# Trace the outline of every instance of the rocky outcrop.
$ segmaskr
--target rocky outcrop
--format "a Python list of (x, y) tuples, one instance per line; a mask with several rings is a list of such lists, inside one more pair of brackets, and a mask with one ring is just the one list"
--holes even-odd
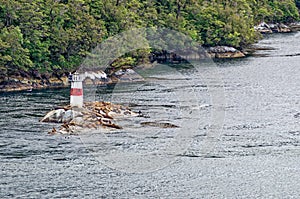
[(255, 26), (254, 25), (254, 29), (258, 32), (263, 33), (261, 34), (273, 33), (273, 32), (270, 27), (269, 25), (264, 22), (260, 23), (259, 25)]
[[(48, 88), (61, 88), (70, 86), (69, 78), (69, 74), (63, 74), (62, 76), (50, 74), (45, 74), (41, 75), (37, 73), (34, 75), (26, 73), (23, 75), (13, 76), (8, 78), (8, 77), (0, 79), (0, 92), (17, 91), (37, 89)], [(132, 82), (144, 81), (143, 77), (138, 74), (132, 69), (120, 69), (109, 76), (104, 72), (100, 70), (96, 71), (87, 71), (80, 74), (83, 78), (83, 84), (88, 85), (99, 85), (115, 83)]]
[(300, 31), (300, 22), (297, 22), (289, 24), (290, 29), (294, 32), (296, 31)]
[(207, 50), (207, 51), (211, 58), (238, 58), (245, 57), (245, 54), (242, 52), (232, 47), (224, 46), (217, 46), (215, 47), (209, 47)]
[(294, 28), (291, 28), (292, 25), (288, 25), (290, 26), (280, 23), (272, 24), (268, 24), (264, 22), (263, 22), (258, 25), (254, 27), (255, 30), (263, 34), (280, 33), (287, 33), (291, 32), (295, 30), (297, 25), (295, 24), (294, 23)]
[(99, 85), (104, 84), (109, 82), (109, 79), (106, 73), (100, 70), (96, 71), (87, 71), (82, 74), (84, 77), (84, 81), (83, 83), (87, 85)]
[(40, 121), (42, 122), (63, 123), (58, 131), (54, 128), (48, 133), (51, 134), (59, 133), (64, 134), (73, 134), (78, 132), (84, 128), (91, 128), (95, 129), (105, 127), (117, 129), (123, 128), (115, 123), (114, 122), (114, 118), (121, 117), (126, 117), (130, 116), (132, 117), (140, 115), (132, 111), (127, 107), (120, 105), (113, 104), (108, 102), (85, 102), (83, 108), (73, 108), (70, 106), (59, 107), (56, 109), (51, 111), (44, 116)]
[[(72, 108), (70, 105), (59, 107), (47, 113), (39, 122), (62, 123), (59, 129), (54, 128), (47, 133), (52, 135), (57, 133), (62, 134), (77, 134), (86, 129), (98, 129), (102, 128), (117, 129), (122, 129), (122, 127), (115, 123), (122, 118), (135, 117), (144, 117), (148, 119), (148, 116), (144, 116), (141, 112), (137, 113), (134, 112), (127, 107), (121, 105), (113, 104), (109, 102), (85, 102), (83, 108)], [(167, 122), (153, 121), (147, 121), (139, 123), (142, 127), (167, 128), (181, 128), (174, 124)]]
[(98, 85), (105, 84), (130, 82), (135, 82), (144, 81), (144, 78), (134, 71), (133, 69), (128, 68), (126, 69), (120, 69), (114, 72), (111, 72), (109, 76), (107, 74), (102, 71), (95, 71), (97, 72), (89, 71), (82, 74), (81, 74), (84, 78), (84, 79), (83, 83), (87, 85)]
[(28, 90), (32, 89), (32, 86), (28, 84), (25, 84), (18, 80), (14, 79), (8, 79), (10, 80), (2, 81), (0, 84), (0, 92), (3, 91), (1, 92), (17, 91)]
[(19, 71), (19, 72), (12, 75), (10, 77), (0, 78), (0, 92), (17, 91), (28, 90), (46, 88), (54, 88), (65, 87), (69, 85), (67, 75), (63, 74), (59, 76), (60, 75), (54, 74), (46, 74), (42, 75), (37, 72), (32, 72), (30, 73), (22, 71)]
[(179, 126), (166, 122), (142, 122), (141, 125), (144, 126), (156, 127), (163, 128), (179, 128)]

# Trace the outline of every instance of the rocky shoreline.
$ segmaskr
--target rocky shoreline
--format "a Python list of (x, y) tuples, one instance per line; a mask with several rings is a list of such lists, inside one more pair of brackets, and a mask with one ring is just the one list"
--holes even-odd
[(207, 49), (207, 52), (210, 57), (214, 59), (215, 58), (219, 59), (234, 58), (241, 58), (246, 56), (243, 52), (235, 48), (226, 46), (218, 46), (214, 47), (211, 47)]
[[(39, 78), (33, 77), (31, 79), (29, 75), (25, 76), (20, 75), (16, 76), (8, 77), (4, 79), (0, 80), (0, 93), (8, 92), (23, 91), (30, 91), (39, 89), (56, 88), (66, 88), (70, 86), (69, 77), (68, 73), (60, 75), (55, 75), (55, 77), (47, 77), (39, 75)], [(108, 76), (105, 72), (101, 70), (95, 71), (89, 71), (81, 74), (85, 76), (83, 83), (86, 85), (96, 85), (111, 84), (119, 82), (132, 82), (143, 81), (143, 78), (136, 73), (131, 69), (121, 69), (116, 72), (108, 77)]]
[(276, 24), (262, 22), (261, 23), (254, 27), (254, 29), (258, 32), (262, 33), (263, 34), (282, 33), (288, 33), (295, 32), (300, 30), (300, 22), (292, 23), (288, 24), (288, 25), (281, 23), (274, 23)]
[[(20, 71), (10, 77), (0, 77), (0, 93), (6, 92), (23, 91), (29, 91), (38, 89), (55, 88), (65, 88), (69, 86), (69, 82), (68, 79), (69, 73), (57, 74), (59, 73), (47, 74), (40, 74), (36, 71), (28, 72)], [(85, 73), (86, 77), (84, 84), (89, 85), (94, 85), (109, 84), (119, 82), (125, 82), (140, 81), (144, 80), (131, 69), (123, 69), (125, 70), (120, 70), (111, 75), (108, 75), (102, 71), (98, 71), (88, 72)], [(243, 50), (239, 50), (235, 48), (227, 46), (216, 46), (214, 47), (209, 47), (205, 49), (208, 55), (213, 59), (241, 58), (242, 58), (249, 54), (253, 53), (256, 49), (247, 48)], [(287, 25), (280, 23), (273, 24), (269, 24), (262, 22), (253, 28), (257, 31), (262, 34), (285, 33), (289, 33), (297, 31), (300, 31), (300, 22), (292, 23)], [(171, 62), (178, 63), (184, 60), (184, 57), (179, 60), (171, 60)], [(194, 59), (201, 59), (201, 57), (197, 57), (197, 55), (195, 55)]]
[(0, 81), (0, 93), (3, 92), (25, 91), (30, 91), (34, 89), (57, 88), (69, 87), (68, 79), (66, 76), (58, 77), (52, 77), (48, 79), (43, 79), (27, 78), (16, 76), (18, 77), (10, 77), (5, 80)]

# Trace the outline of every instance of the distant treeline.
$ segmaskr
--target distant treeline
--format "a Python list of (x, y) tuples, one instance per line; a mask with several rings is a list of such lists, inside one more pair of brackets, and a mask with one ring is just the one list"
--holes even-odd
[[(206, 46), (226, 45), (236, 47), (241, 47), (254, 42), (258, 38), (252, 26), (262, 21), (271, 22), (289, 22), (300, 19), (296, 5), (300, 1), (290, 0), (164, 0), (0, 0), (0, 77), (11, 75), (17, 71), (37, 71), (41, 73), (64, 71), (70, 71), (78, 67), (87, 53), (103, 40), (133, 27), (150, 27), (154, 26), (165, 27), (185, 33), (198, 42)], [(135, 64), (137, 55), (133, 55), (127, 62), (123, 60), (122, 64)]]

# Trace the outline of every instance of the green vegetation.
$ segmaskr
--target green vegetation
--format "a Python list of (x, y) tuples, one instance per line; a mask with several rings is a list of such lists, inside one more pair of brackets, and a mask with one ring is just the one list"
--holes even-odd
[[(298, 19), (299, 15), (296, 2), (298, 6), (300, 1), (288, 0), (168, 0), (29, 0), (0, 0), (0, 76), (12, 75), (18, 71), (37, 71), (41, 73), (72, 71), (79, 66), (83, 58), (99, 43), (105, 39), (133, 27), (148, 27), (156, 26), (165, 27), (185, 33), (198, 42), (206, 46), (226, 45), (240, 48), (253, 42), (258, 38), (253, 26), (261, 21), (272, 22), (290, 22)], [(144, 58), (150, 50), (142, 50), (133, 54), (128, 58), (121, 58), (119, 63), (114, 63), (115, 66), (136, 63), (140, 53)]]

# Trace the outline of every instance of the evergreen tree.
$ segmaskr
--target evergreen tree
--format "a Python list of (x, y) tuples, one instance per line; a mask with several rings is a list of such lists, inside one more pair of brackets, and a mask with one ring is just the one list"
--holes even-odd
[[(25, 71), (36, 70), (42, 72), (69, 71), (78, 67), (89, 52), (104, 40), (123, 31), (141, 27), (163, 27), (178, 31), (189, 36), (195, 41), (206, 46), (226, 45), (240, 48), (254, 42), (258, 36), (252, 27), (262, 21), (275, 23), (282, 22), (291, 22), (299, 19), (299, 14), (296, 6), (300, 4), (298, 0), (182, 0), (51, 0), (0, 0), (0, 74), (4, 75), (11, 74), (15, 71), (21, 70)], [(134, 65), (146, 60), (150, 52), (160, 50), (147, 48), (124, 54), (111, 65), (118, 68), (124, 65)], [(174, 48), (180, 46), (184, 48), (186, 44), (171, 39), (175, 36), (166, 34), (158, 43), (158, 48), (164, 48), (163, 40), (174, 45)], [(155, 28), (144, 35), (150, 39), (154, 34)], [(116, 49), (119, 53), (123, 52), (124, 49)], [(131, 43), (132, 47), (137, 44)]]

